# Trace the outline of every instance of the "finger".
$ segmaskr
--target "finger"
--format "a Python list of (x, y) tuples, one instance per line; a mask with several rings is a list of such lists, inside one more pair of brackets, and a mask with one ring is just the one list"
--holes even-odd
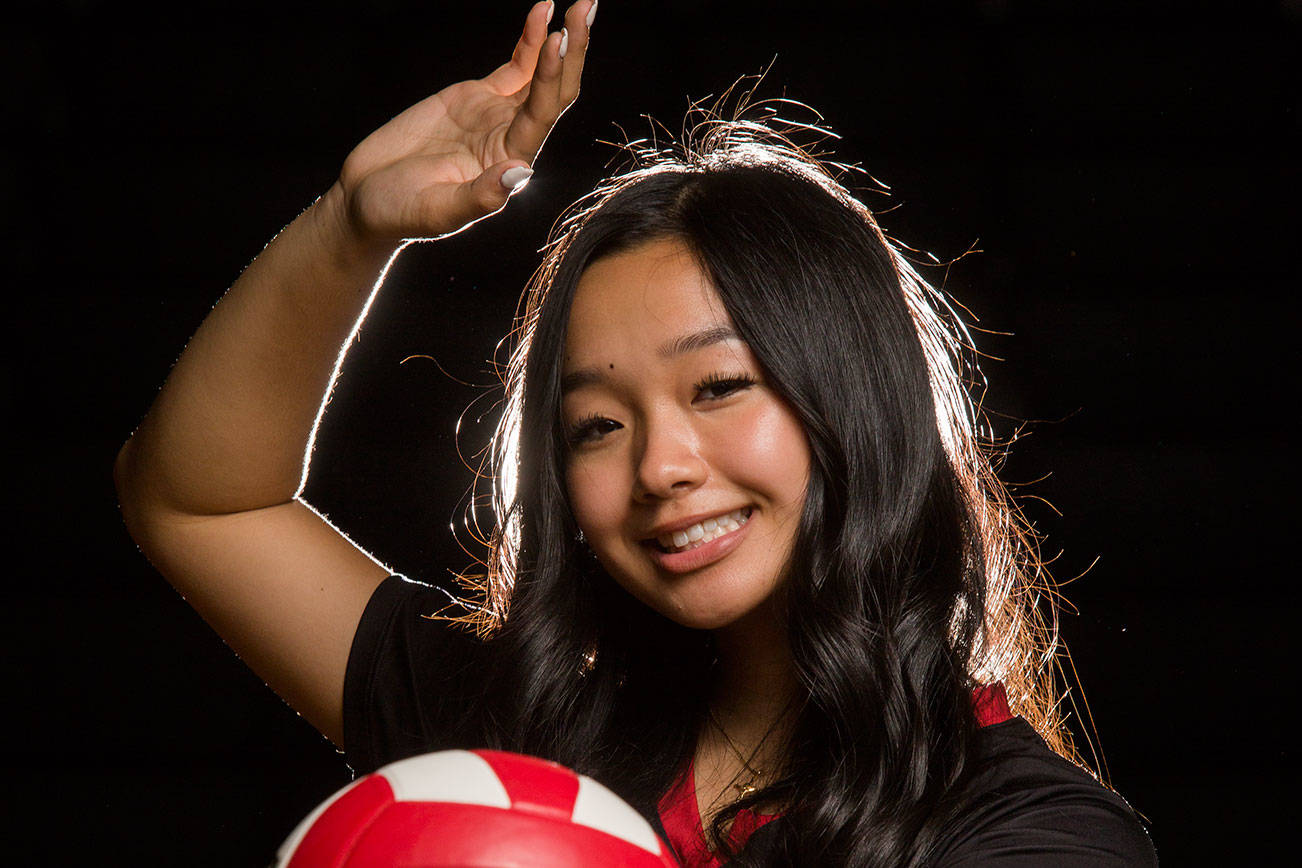
[(590, 29), (596, 13), (597, 0), (590, 2), (580, 2), (573, 5), (566, 13), (566, 29), (569, 35), (567, 49), (563, 62), (560, 92), (561, 114), (573, 103), (579, 94), (581, 78), (589, 41)]
[(527, 95), (506, 133), (504, 145), (508, 155), (532, 163), (563, 108), (561, 101), (561, 85), (563, 62), (560, 53), (566, 35), (562, 32), (550, 34), (542, 45), (533, 77), (528, 86)]
[(554, 0), (543, 0), (532, 7), (526, 17), (525, 25), (520, 38), (517, 42), (510, 60), (485, 77), (484, 81), (500, 93), (507, 94), (516, 92), (529, 81), (534, 72), (540, 48), (547, 37), (547, 29), (555, 10)]
[(522, 189), (533, 171), (519, 160), (507, 160), (491, 166), (474, 179), (456, 186), (451, 192), (450, 198), (443, 201), (431, 200), (429, 206), (433, 213), (426, 215), (426, 223), (439, 229), (442, 234), (452, 234), (502, 209), (512, 194)]

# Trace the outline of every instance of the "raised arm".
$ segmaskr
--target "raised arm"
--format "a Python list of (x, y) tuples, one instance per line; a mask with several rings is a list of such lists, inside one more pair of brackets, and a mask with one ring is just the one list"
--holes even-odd
[(411, 107), (366, 138), (346, 159), (337, 182), (266, 247), (219, 302), (187, 345), (142, 423), (118, 454), (113, 474), (127, 528), (150, 560), (257, 674), (334, 743), (342, 746), (341, 706), (344, 672), (353, 633), (372, 590), (389, 571), (298, 500), (309, 439), (344, 342), (356, 327), (382, 268), (403, 239), (449, 235), (501, 209), (529, 168), (558, 117), (576, 99), (595, 1), (579, 0), (565, 13), (564, 32), (548, 33), (552, 2), (533, 6), (511, 60), (481, 80), (457, 83)]

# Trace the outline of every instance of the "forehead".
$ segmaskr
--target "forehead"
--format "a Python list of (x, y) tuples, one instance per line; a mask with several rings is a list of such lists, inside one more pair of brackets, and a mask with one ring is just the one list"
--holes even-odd
[(643, 353), (679, 336), (718, 327), (731, 327), (731, 321), (708, 276), (701, 269), (692, 253), (681, 241), (664, 238), (595, 261), (582, 274), (570, 310), (565, 351), (565, 369)]

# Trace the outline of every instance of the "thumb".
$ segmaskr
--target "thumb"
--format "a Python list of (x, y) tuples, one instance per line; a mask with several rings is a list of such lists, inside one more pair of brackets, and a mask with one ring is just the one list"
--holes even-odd
[(517, 160), (508, 160), (491, 166), (475, 179), (463, 187), (462, 193), (469, 199), (468, 208), (486, 216), (495, 213), (503, 208), (511, 195), (523, 188), (533, 174), (533, 170), (524, 162)]
[(519, 160), (508, 160), (491, 166), (473, 180), (464, 182), (456, 186), (442, 205), (431, 206), (440, 216), (431, 222), (442, 224), (442, 231), (438, 237), (455, 234), (502, 209), (512, 193), (519, 190), (533, 173), (526, 163)]

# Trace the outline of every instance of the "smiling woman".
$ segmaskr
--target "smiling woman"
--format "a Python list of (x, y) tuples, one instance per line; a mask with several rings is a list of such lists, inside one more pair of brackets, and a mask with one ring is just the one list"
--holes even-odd
[(977, 439), (974, 411), (963, 386), (965, 335), (947, 306), (887, 241), (869, 212), (814, 159), (764, 124), (708, 118), (673, 152), (642, 153), (643, 163), (612, 180), (564, 220), (529, 291), (510, 366), (495, 471), (497, 522), (486, 577), (461, 621), (475, 624), (496, 648), (471, 718), (496, 721), (498, 743), (556, 758), (618, 784), (628, 801), (659, 818), (688, 864), (942, 865), (1029, 858), (1042, 864), (1151, 864), (1152, 848), (1127, 805), (1062, 757), (1077, 758), (1061, 720), (1051, 659), (1055, 640), (1032, 601), (1045, 574)]
[[(769, 599), (783, 577), (793, 548), (808, 479), (809, 453), (804, 430), (792, 409), (767, 385), (755, 355), (735, 333), (727, 312), (690, 250), (680, 241), (664, 238), (603, 258), (584, 271), (571, 307), (564, 354), (566, 373), (563, 414), (569, 434), (565, 477), (575, 520), (604, 569), (639, 601), (679, 624), (699, 629), (729, 629)], [(759, 636), (748, 622), (746, 635)]]
[(580, 203), (559, 226), (530, 287), (516, 333), (489, 482), (495, 508), (484, 577), (469, 577), (465, 600), (393, 574), (300, 501), (303, 463), (341, 355), (403, 239), (450, 235), (500, 210), (527, 179), (550, 128), (576, 96), (596, 2), (578, 0), (552, 33), (553, 4), (535, 4), (511, 60), (480, 80), (456, 84), (415, 105), (363, 141), (344, 162), (338, 183), (263, 251), (204, 322), (114, 469), (128, 527), (160, 569), (260, 675), (338, 745), (361, 774), (410, 755), (451, 748), (492, 748), (552, 759), (605, 784), (647, 817), (687, 865), (982, 866), (1152, 864), (1152, 847), (1127, 804), (1079, 768), (1061, 717), (1052, 661), (1055, 639), (1035, 601), (1052, 599), (1033, 544), (982, 450), (964, 383), (965, 334), (950, 309), (888, 241), (871, 213), (818, 162), (764, 123), (709, 117), (672, 150), (651, 152)]

